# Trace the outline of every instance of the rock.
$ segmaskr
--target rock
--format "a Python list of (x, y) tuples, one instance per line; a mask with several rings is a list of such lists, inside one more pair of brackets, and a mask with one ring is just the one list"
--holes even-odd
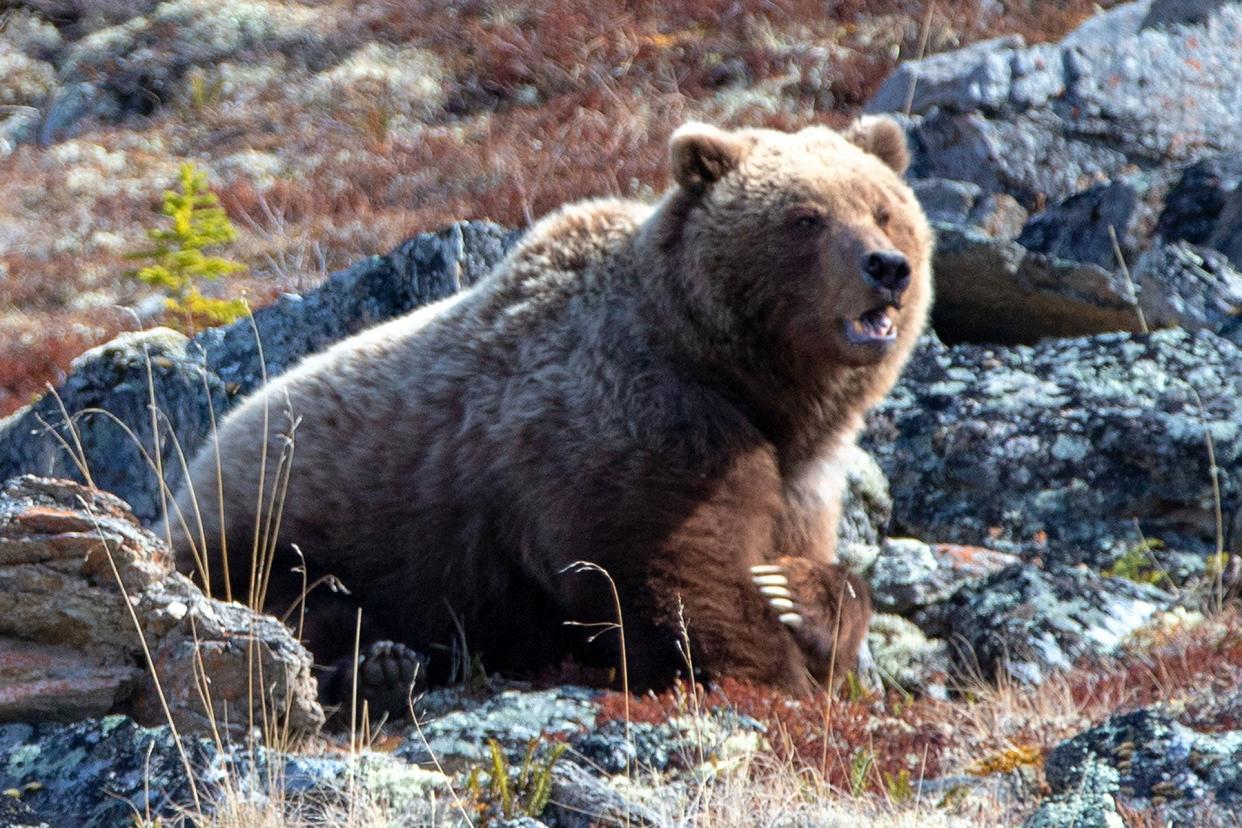
[(705, 765), (726, 762), (741, 752), (754, 748), (766, 730), (759, 722), (726, 709), (706, 709), (699, 717), (677, 716), (660, 723), (635, 722), (627, 728), (623, 720), (610, 720), (570, 739), (572, 750), (571, 760), (595, 771), (610, 775), (623, 774), (633, 771), (664, 773), (689, 771), (701, 776)]
[(1063, 800), (1072, 799), (1075, 791), (1086, 788), (1096, 791), (1099, 798), (1116, 794), (1133, 807), (1163, 806), (1165, 818), (1176, 824), (1206, 824), (1196, 817), (1238, 818), (1242, 812), (1242, 731), (1199, 733), (1177, 722), (1168, 713), (1156, 708), (1149, 708), (1114, 715), (1103, 723), (1060, 744), (1048, 755), (1045, 770), (1049, 787)]
[[(1163, 540), (1162, 563), (1173, 570), (1192, 574), (1216, 544), (1215, 504), (1205, 442), (1206, 428), (1212, 436), (1225, 515), (1233, 514), (1242, 498), (1242, 347), (1210, 333), (1168, 330), (1147, 335), (1105, 334), (1090, 338), (1046, 341), (1035, 347), (989, 347), (965, 344), (947, 348), (930, 336), (919, 347), (893, 393), (870, 416), (861, 443), (877, 460), (889, 479), (894, 501), (893, 533), (979, 546), (1067, 564), (1083, 562), (1102, 569), (1139, 541), (1134, 519), (1148, 537)], [(1205, 411), (1201, 413), (1194, 391), (1202, 397)]]
[(838, 554), (845, 561), (861, 570), (886, 530), (892, 513), (892, 502), (886, 478), (874, 459), (864, 451), (853, 445), (843, 451), (842, 458), (846, 464), (846, 483), (838, 536)]
[(1223, 253), (1237, 267), (1242, 268), (1242, 187), (1233, 190), (1227, 197), (1222, 208), (1219, 221), (1207, 244)]
[(19, 799), (9, 796), (2, 796), (0, 800), (0, 823), (9, 828), (51, 828), (48, 824), (37, 816), (32, 810)]
[(872, 619), (868, 633), (868, 642), (877, 668), (885, 681), (907, 692), (913, 692), (939, 699), (948, 699), (947, 683), (952, 666), (949, 648), (942, 640), (930, 639), (911, 621), (896, 615), (877, 613)]
[[(436, 233), (417, 236), (384, 257), (373, 257), (330, 277), (325, 284), (305, 297), (287, 296), (234, 325), (207, 330), (193, 340), (163, 328), (121, 336), (78, 357), (66, 382), (52, 394), (0, 421), (0, 481), (25, 473), (84, 479), (80, 466), (83, 459), (95, 485), (126, 500), (140, 519), (149, 524), (163, 517), (164, 499), (155, 466), (162, 468), (169, 491), (181, 481), (182, 456), (189, 457), (211, 434), (213, 418), (218, 420), (240, 397), (260, 385), (265, 368), (269, 378), (287, 370), (301, 358), (359, 330), (445, 296), (483, 276), (509, 249), (518, 235), (492, 224), (466, 221)], [(254, 330), (258, 329), (265, 365), (261, 365)], [(153, 430), (152, 397), (159, 413)], [(154, 451), (156, 430), (159, 434), (159, 452)]]
[(1080, 783), (1077, 787), (1063, 791), (1041, 802), (1038, 809), (1023, 824), (1023, 828), (1125, 828), (1126, 823), (1118, 811), (1115, 795), (1118, 785), (1118, 775), (1115, 769), (1097, 761), (1086, 761), (1081, 767)]
[(914, 149), (913, 177), (941, 177), (973, 182), (986, 191), (1005, 191), (1029, 208), (1038, 208), (1137, 166), (1145, 168), (1194, 160), (1214, 152), (1242, 148), (1234, 114), (1242, 107), (1242, 54), (1235, 45), (1242, 32), (1242, 8), (1230, 3), (1194, 15), (1195, 26), (1143, 27), (1149, 4), (1140, 2), (1120, 6), (1092, 18), (1058, 44), (1025, 45), (1020, 38), (999, 38), (901, 65), (864, 107), (870, 112), (903, 112), (913, 82), (911, 134)]
[(1123, 275), (1090, 263), (1080, 263), (1032, 253), (1016, 241), (991, 236), (972, 226), (935, 224), (938, 239), (934, 262), (938, 298), (931, 314), (934, 331), (947, 342), (986, 342), (996, 344), (1033, 344), (1046, 337), (1073, 337), (1120, 330), (1140, 331), (1134, 296)]
[(591, 828), (596, 825), (653, 826), (666, 825), (666, 821), (646, 807), (630, 800), (577, 764), (562, 761), (553, 768), (552, 800), (547, 810), (559, 828)]
[[(242, 395), (260, 386), (265, 369), (268, 378), (282, 373), (309, 354), (321, 351), (335, 342), (364, 329), (450, 295), (484, 277), (514, 245), (521, 234), (488, 222), (458, 222), (440, 231), (417, 235), (383, 257), (372, 257), (332, 275), (322, 286), (304, 296), (287, 294), (271, 306), (254, 312), (254, 326), (248, 320), (204, 331), (196, 338), (212, 371)], [(255, 335), (256, 327), (264, 361), (260, 362)]]
[(978, 42), (959, 49), (934, 55), (923, 60), (902, 62), (867, 104), (866, 109), (871, 112), (903, 112), (908, 101), (912, 113), (923, 113), (935, 108), (957, 112), (1022, 110), (1040, 106), (1064, 91), (1060, 52), (1055, 45), (1043, 44), (1029, 49), (1021, 36), (1011, 35)]
[(1236, 0), (1153, 0), (1141, 25), (1142, 29), (1165, 27), (1177, 25), (1198, 25), (1207, 21), (1218, 10), (1225, 5)]
[(1171, 184), (1172, 174), (1155, 172), (1125, 175), (1073, 195), (1031, 219), (1017, 239), (1027, 249), (1052, 257), (1093, 264), (1110, 271), (1120, 267), (1110, 235), (1110, 229), (1115, 232), (1121, 252), (1128, 264), (1137, 258), (1140, 244), (1152, 235), (1158, 219), (1163, 196)]
[[(88, 720), (74, 724), (12, 724), (0, 726), (0, 787), (21, 789), (31, 782), (39, 786), (23, 796), (23, 802), (37, 815), (55, 825), (75, 825), (87, 828), (130, 824), (133, 814), (171, 814), (175, 807), (193, 807), (194, 799), (178, 747), (167, 727), (147, 731), (121, 715), (97, 721)], [(192, 766), (205, 764), (209, 755), (205, 743), (193, 738), (182, 742)]]
[(877, 557), (865, 574), (871, 588), (873, 604), (878, 611), (907, 615), (920, 608), (945, 600), (964, 584), (979, 580), (1019, 561), (1013, 556), (982, 548), (947, 544), (930, 545), (914, 539), (900, 538), (884, 539)]
[(1228, 198), (1242, 185), (1242, 152), (1220, 154), (1204, 159), (1186, 167), (1165, 197), (1163, 210), (1159, 218), (1156, 230), (1160, 237), (1169, 242), (1183, 240), (1196, 245), (1206, 245), (1213, 240)]
[[(215, 806), (249, 803), (255, 811), (241, 810), (234, 825), (250, 824), (256, 813), (323, 814), (325, 824), (345, 824), (345, 814), (366, 814), (368, 805), (379, 804), (419, 825), (432, 824), (431, 817), (445, 807), (430, 800), (433, 792), (443, 799), (449, 781), (443, 775), (403, 764), (384, 754), (361, 751), (353, 761), (348, 753), (286, 754), (261, 746), (216, 744), (213, 740), (182, 734), (179, 741), (168, 727), (145, 728), (120, 715), (68, 724), (45, 723), (0, 725), (0, 788), (23, 790), (21, 802), (29, 812), (53, 825), (99, 828), (134, 824), (135, 814), (154, 821), (175, 822), (174, 816), (210, 814)], [(187, 762), (194, 772), (192, 785), (186, 770)], [(210, 821), (202, 818), (190, 820), (197, 824)]]
[[(124, 711), (151, 725), (171, 720), (184, 732), (241, 734), (254, 722), (275, 722), (293, 742), (316, 732), (324, 721), (311, 671), (311, 656), (278, 620), (205, 597), (187, 578), (171, 571), (168, 552), (115, 497), (66, 481), (21, 477), (10, 481), (0, 493), (0, 712), (2, 720), (70, 720)], [(148, 652), (158, 682), (146, 666)], [(204, 706), (203, 687), (211, 707)]]
[(929, 220), (946, 224), (964, 224), (983, 192), (978, 185), (964, 181), (958, 181), (939, 178), (927, 178), (911, 180), (910, 185)]
[(1158, 244), (1143, 254), (1133, 269), (1133, 277), (1139, 290), (1139, 303), (1148, 325), (1154, 328), (1176, 326), (1192, 330), (1207, 329), (1242, 344), (1242, 327), (1236, 324), (1242, 314), (1242, 272), (1234, 268), (1224, 254), (1207, 248), (1200, 248), (1184, 242)]
[[(455, 771), (490, 761), (489, 741), (494, 739), (500, 744), (510, 762), (521, 762), (532, 740), (539, 740), (547, 736), (569, 736), (593, 727), (596, 720), (598, 691), (568, 685), (544, 691), (506, 690), (481, 700), (465, 698), (453, 691), (439, 691), (419, 704), (419, 711), (430, 718), (410, 734), (395, 754), (413, 763), (429, 763), (434, 756), (441, 767)], [(436, 714), (436, 705), (445, 702), (461, 708)]]
[(1064, 568), (1048, 571), (1019, 563), (983, 580), (960, 588), (945, 604), (923, 612), (918, 619), (921, 629), (949, 640), (957, 673), (967, 679), (988, 680), (1005, 672), (1023, 684), (1040, 684), (1053, 672), (1067, 669), (1085, 655), (1109, 655), (1132, 633), (1145, 625), (1168, 601), (1166, 596), (1148, 585), (1099, 576), (1083, 568)]
[[(1030, 219), (1013, 241), (1011, 227), (1025, 215), (1018, 205), (994, 210), (989, 231), (980, 227), (982, 207), (961, 199), (974, 185), (932, 179), (915, 184), (933, 206), (939, 241), (934, 261), (938, 294), (932, 317), (936, 332), (947, 341), (991, 342), (997, 344), (1032, 344), (1043, 338), (1141, 330), (1140, 307), (1150, 327), (1176, 326), (1220, 332), (1233, 328), (1237, 305), (1234, 271), (1223, 254), (1186, 245), (1171, 248), (1165, 239), (1187, 238), (1229, 249), (1242, 235), (1242, 212), (1237, 222), (1231, 221), (1221, 189), (1230, 183), (1220, 158), (1198, 163), (1180, 174), (1164, 171), (1133, 173), (1073, 195)], [(1013, 200), (1006, 194), (990, 194), (977, 203), (1000, 199)], [(1116, 250), (1133, 272), (1128, 282)], [(1109, 232), (1117, 233), (1117, 250)]]

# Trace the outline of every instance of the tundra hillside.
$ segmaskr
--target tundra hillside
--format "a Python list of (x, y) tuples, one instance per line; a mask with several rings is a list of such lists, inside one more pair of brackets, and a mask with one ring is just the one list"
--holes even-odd
[[(80, 2), (31, 0), (6, 8), (0, 40), (0, 210), (1, 372), (11, 414), (0, 428), (0, 790), (0, 812), (10, 824), (83, 825), (695, 825), (1216, 826), (1242, 821), (1242, 213), (1242, 4), (1225, 0), (1141, 0), (1119, 4), (982, 2), (583, 4)], [(870, 585), (875, 611), (868, 635), (883, 688), (851, 675), (840, 691), (799, 698), (734, 680), (641, 696), (585, 688), (587, 676), (555, 671), (525, 684), (482, 672), (469, 653), (457, 652), (456, 683), (413, 700), (416, 722), (325, 726), (296, 613), (285, 624), (199, 591), (169, 567), (166, 543), (152, 533), (192, 454), (238, 401), (312, 352), (483, 279), (538, 217), (581, 195), (655, 195), (665, 184), (668, 133), (689, 117), (730, 125), (844, 124), (861, 111), (900, 118), (912, 149), (907, 179), (937, 232), (933, 319), (892, 394), (869, 415), (850, 469), (838, 544), (841, 560)], [(213, 296), (250, 299), (254, 317), (202, 331), (164, 314), (165, 300), (125, 274), (185, 160), (205, 170), (239, 236), (218, 253), (250, 265), (248, 275), (203, 284)]]

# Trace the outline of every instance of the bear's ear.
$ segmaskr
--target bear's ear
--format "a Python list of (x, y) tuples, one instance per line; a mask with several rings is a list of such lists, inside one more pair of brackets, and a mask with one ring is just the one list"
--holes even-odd
[(909, 164), (910, 159), (905, 130), (898, 122), (889, 117), (863, 116), (843, 132), (845, 138), (865, 151), (878, 157), (899, 175), (904, 174)]
[(745, 143), (735, 135), (707, 124), (690, 121), (677, 129), (669, 140), (673, 175), (678, 184), (692, 193), (701, 193), (733, 169), (741, 162), (745, 149)]

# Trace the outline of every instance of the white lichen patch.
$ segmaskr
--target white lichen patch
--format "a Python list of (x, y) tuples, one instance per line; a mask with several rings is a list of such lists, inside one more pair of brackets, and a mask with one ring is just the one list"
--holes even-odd
[(0, 105), (9, 106), (39, 106), (55, 87), (55, 71), (51, 64), (32, 58), (20, 51), (4, 40), (0, 40)]
[(442, 102), (444, 91), (444, 74), (439, 60), (428, 51), (413, 47), (399, 47), (378, 43), (370, 43), (355, 52), (338, 65), (316, 76), (305, 93), (305, 103), (356, 113), (374, 112), (379, 117), (403, 116), (410, 118), (423, 115)]

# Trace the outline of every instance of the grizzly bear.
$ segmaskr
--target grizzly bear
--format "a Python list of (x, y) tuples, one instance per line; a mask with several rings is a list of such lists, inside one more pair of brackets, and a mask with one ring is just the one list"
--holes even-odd
[(493, 670), (530, 675), (565, 662), (622, 667), (630, 689), (665, 687), (691, 664), (699, 676), (729, 675), (801, 693), (852, 668), (871, 610), (866, 585), (834, 563), (844, 473), (835, 456), (861, 429), (863, 414), (890, 390), (925, 322), (931, 297), (931, 234), (919, 205), (901, 177), (908, 160), (904, 133), (893, 120), (867, 117), (842, 133), (818, 126), (793, 133), (684, 124), (671, 138), (672, 187), (655, 205), (607, 199), (569, 205), (538, 222), (493, 274), (452, 297), (356, 335), (303, 362), (239, 405), (192, 462), (169, 523), (179, 564), (219, 594), (263, 594), (269, 610), (305, 624), (305, 640), (320, 663), (340, 665), (329, 686), (352, 671), (357, 610), (362, 609), (362, 691), (376, 706), (405, 707), (387, 692), (409, 680), (419, 651), (432, 681), (444, 681), (465, 653)]

